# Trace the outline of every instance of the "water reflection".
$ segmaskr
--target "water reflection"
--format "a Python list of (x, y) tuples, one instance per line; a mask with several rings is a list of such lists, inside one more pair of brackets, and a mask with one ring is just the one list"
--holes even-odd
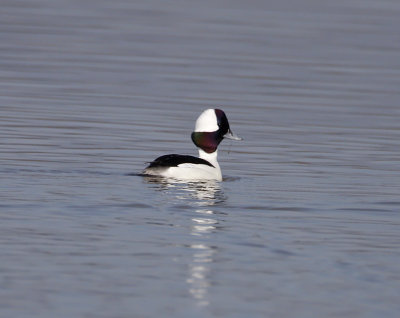
[(224, 213), (217, 212), (214, 207), (226, 201), (226, 198), (221, 188), (221, 183), (213, 180), (198, 182), (181, 183), (170, 179), (149, 177), (145, 177), (146, 182), (158, 185), (157, 189), (161, 191), (168, 191), (172, 190), (175, 198), (182, 202), (189, 204), (189, 207), (194, 209), (196, 216), (191, 218), (190, 233), (193, 239), (188, 245), (192, 252), (192, 258), (189, 264), (188, 274), (186, 280), (188, 287), (188, 291), (195, 301), (198, 306), (204, 307), (210, 305), (209, 293), (209, 289), (211, 285), (210, 278), (210, 273), (212, 269), (212, 264), (218, 252), (218, 248), (211, 244), (212, 240), (212, 234), (221, 228), (222, 217)]
[(221, 184), (219, 181), (211, 180), (192, 182), (181, 182), (175, 179), (164, 178), (155, 176), (144, 176), (143, 178), (146, 183), (153, 184), (155, 185), (155, 189), (161, 191), (173, 191), (174, 196), (178, 199), (184, 200), (184, 202), (200, 206), (211, 206), (225, 202), (226, 199), (224, 194), (221, 189)]
[(202, 306), (206, 306), (210, 304), (209, 296), (210, 278), (211, 263), (212, 263), (218, 250), (206, 244), (192, 244), (191, 247), (194, 252), (192, 262), (189, 266), (189, 270), (188, 277), (186, 281), (189, 285), (189, 292), (196, 301), (197, 305)]

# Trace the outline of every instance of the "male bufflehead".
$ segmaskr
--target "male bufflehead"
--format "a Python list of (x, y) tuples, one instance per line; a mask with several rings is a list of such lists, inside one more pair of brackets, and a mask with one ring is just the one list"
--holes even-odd
[(198, 118), (195, 127), (195, 131), (191, 134), (191, 138), (194, 144), (198, 147), (199, 153), (199, 157), (186, 155), (170, 154), (159, 157), (152, 162), (144, 169), (143, 174), (146, 175), (188, 180), (222, 180), (221, 170), (217, 160), (217, 148), (220, 142), (225, 138), (236, 140), (243, 140), (231, 132), (228, 120), (224, 112), (219, 109), (206, 109)]

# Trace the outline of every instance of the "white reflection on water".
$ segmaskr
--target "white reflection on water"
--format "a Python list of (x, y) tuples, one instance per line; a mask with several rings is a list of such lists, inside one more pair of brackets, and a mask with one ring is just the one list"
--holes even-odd
[(160, 190), (175, 190), (174, 194), (175, 198), (182, 202), (188, 203), (194, 207), (197, 215), (191, 218), (190, 233), (194, 240), (188, 244), (193, 253), (191, 262), (189, 264), (188, 276), (185, 281), (189, 284), (188, 291), (195, 301), (198, 306), (206, 306), (210, 305), (209, 294), (211, 266), (218, 251), (217, 247), (209, 243), (212, 242), (211, 235), (217, 231), (220, 220), (218, 219), (219, 215), (212, 207), (218, 204), (225, 202), (225, 196), (221, 188), (220, 182), (212, 180), (207, 181), (183, 183), (177, 183), (176, 180), (163, 178), (145, 177), (145, 180), (150, 183), (156, 183), (160, 185)]
[(209, 238), (211, 234), (217, 230), (217, 226), (219, 222), (215, 217), (215, 212), (211, 207), (217, 203), (223, 201), (222, 198), (224, 197), (220, 187), (220, 183), (216, 181), (209, 181), (195, 186), (194, 196), (198, 199), (196, 202), (199, 207), (195, 210), (198, 216), (192, 218), (191, 234), (196, 237), (196, 242), (190, 245), (193, 251), (192, 263), (189, 266), (189, 272), (187, 282), (190, 286), (189, 291), (199, 306), (206, 306), (210, 303), (209, 299), (210, 275), (211, 267), (218, 249), (209, 244)]
[(189, 292), (196, 301), (199, 306), (205, 306), (209, 305), (208, 290), (210, 286), (209, 272), (210, 274), (210, 266), (209, 264), (213, 262), (216, 250), (205, 244), (194, 244), (190, 246), (194, 251), (192, 263), (190, 266), (187, 280), (186, 280), (189, 285)]
[[(193, 250), (193, 255), (192, 262), (189, 266), (189, 273), (187, 282), (190, 286), (189, 292), (197, 302), (198, 306), (205, 306), (209, 305), (208, 293), (208, 289), (210, 285), (209, 279), (210, 265), (213, 261), (216, 254), (218, 250), (205, 242), (192, 244), (190, 246)], [(198, 237), (205, 237), (207, 240), (207, 236), (217, 229), (218, 220), (212, 217), (215, 213), (209, 207), (210, 202), (206, 200), (207, 204), (207, 208), (200, 208), (195, 210), (200, 216), (192, 219), (191, 235)], [(212, 186), (210, 191), (212, 192), (214, 188)]]
[[(192, 218), (193, 224), (194, 222), (192, 234), (195, 235), (201, 235), (210, 233), (211, 231), (216, 229), (216, 224), (218, 224), (218, 221), (214, 219), (210, 218)], [(209, 214), (213, 214), (213, 211), (209, 210), (203, 210), (205, 211), (200, 210), (196, 210), (196, 212), (200, 213)]]

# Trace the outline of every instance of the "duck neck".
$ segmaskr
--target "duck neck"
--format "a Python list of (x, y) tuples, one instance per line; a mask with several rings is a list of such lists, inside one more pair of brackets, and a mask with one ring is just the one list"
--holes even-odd
[(199, 152), (199, 156), (200, 158), (205, 160), (211, 163), (215, 168), (220, 169), (217, 159), (217, 150), (211, 153), (208, 153), (203, 150), (200, 148), (198, 148)]

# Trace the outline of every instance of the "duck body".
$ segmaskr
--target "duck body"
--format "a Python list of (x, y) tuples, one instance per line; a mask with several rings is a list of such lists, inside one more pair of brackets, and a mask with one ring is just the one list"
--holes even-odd
[(193, 142), (198, 147), (199, 157), (187, 155), (171, 154), (160, 156), (153, 161), (144, 169), (143, 174), (150, 176), (157, 176), (182, 180), (222, 180), (222, 175), (220, 167), (217, 160), (218, 153), (217, 148), (220, 142), (225, 138), (237, 140), (241, 140), (241, 138), (234, 135), (230, 129), (226, 115), (221, 109), (207, 109), (197, 118), (195, 129), (191, 136)]

